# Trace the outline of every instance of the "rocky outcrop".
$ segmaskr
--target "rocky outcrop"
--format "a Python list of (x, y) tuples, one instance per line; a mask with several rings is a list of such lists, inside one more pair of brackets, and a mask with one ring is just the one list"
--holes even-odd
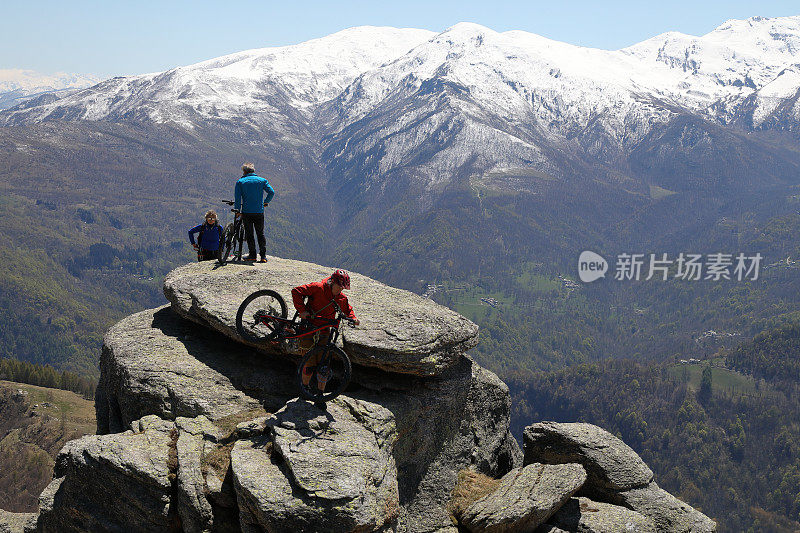
[(221, 337), (213, 332), (182, 319), (165, 306), (131, 315), (110, 328), (105, 337), (101, 360), (101, 377), (96, 398), (98, 433), (125, 431), (133, 421), (150, 414), (169, 419), (180, 417), (192, 418), (203, 415), (214, 421), (264, 406), (270, 410), (277, 410), (289, 399), (297, 395), (291, 383), (294, 369), (292, 364), (279, 358), (265, 356)]
[(37, 513), (16, 513), (0, 510), (0, 533), (27, 533), (35, 530), (37, 517)]
[[(98, 428), (100, 432), (124, 430), (140, 417), (155, 414), (166, 419), (203, 416), (215, 423), (250, 412), (260, 406), (274, 413), (298, 394), (292, 385), (295, 364), (273, 354), (265, 354), (221, 336), (207, 324), (199, 325), (181, 318), (172, 306), (136, 313), (113, 326), (106, 335), (101, 364), (102, 375), (98, 395)], [(391, 451), (399, 473), (397, 480), (400, 504), (398, 524), (410, 531), (435, 531), (453, 524), (447, 507), (459, 470), (472, 466), (489, 475), (499, 477), (521, 463), (521, 450), (509, 432), (510, 398), (506, 385), (493, 374), (460, 353), (448, 367), (429, 377), (387, 372), (371, 367), (355, 366), (353, 384), (346, 394), (350, 398), (376, 404), (388, 410), (394, 416), (398, 438)], [(240, 276), (251, 275), (252, 268), (226, 264), (239, 269)], [(217, 478), (210, 483), (222, 490)], [(359, 311), (362, 321), (369, 320)]]
[(458, 519), (466, 528), (473, 532), (499, 533), (503, 532), (514, 533), (530, 531), (543, 523), (563, 505), (583, 484), (586, 479), (586, 471), (579, 464), (545, 465), (536, 463), (512, 470), (501, 479), (498, 487), (488, 495), (475, 502), (464, 511)]
[(398, 474), (392, 452), (397, 436), (393, 414), (378, 405), (345, 397), (335, 399), (325, 412), (304, 401), (292, 401), (265, 421), (266, 433), (261, 436), (238, 440), (231, 453), (231, 466), (237, 494), (243, 531), (373, 531), (396, 525), (399, 511)]
[[(463, 353), (477, 344), (477, 325), (449, 309), (411, 292), (391, 287), (353, 272), (348, 297), (361, 321), (359, 328), (341, 330), (344, 349), (355, 363), (392, 372), (425, 376), (435, 375), (454, 365)], [(212, 261), (186, 265), (171, 272), (164, 281), (164, 292), (174, 311), (184, 317), (210, 327), (239, 342), (246, 343), (237, 333), (234, 321), (238, 307), (247, 295), (259, 289), (277, 290), (292, 310), (291, 289), (296, 286), (325, 278), (331, 274), (333, 268), (270, 256), (267, 265), (246, 265), (230, 264), (218, 269)], [(257, 349), (268, 349), (254, 344)]]
[(601, 428), (591, 424), (544, 422), (528, 426), (523, 433), (525, 454), (524, 463), (543, 462), (552, 464), (579, 463), (585, 467), (588, 475), (587, 481), (579, 493), (594, 500), (625, 507), (647, 518), (660, 533), (700, 533), (716, 531), (716, 524), (703, 514), (658, 487), (653, 481), (653, 473), (635, 452), (622, 441)]
[[(248, 292), (266, 285), (287, 294), (289, 286), (323, 276), (330, 270), (314, 265), (272, 258), (267, 267), (231, 265), (215, 271), (212, 264), (187, 265), (169, 275), (164, 287), (172, 305), (137, 313), (115, 324), (105, 336), (96, 406), (99, 434), (72, 441), (58, 455), (54, 480), (41, 495), (38, 531), (130, 531), (174, 532), (355, 531), (452, 532), (465, 528), (475, 531), (524, 531), (546, 522), (547, 527), (598, 531), (617, 519), (679, 530), (679, 524), (694, 524), (692, 531), (706, 531), (704, 523), (690, 507), (682, 516), (652, 482), (652, 473), (628, 447), (593, 426), (541, 424), (526, 429), (525, 467), (522, 452), (509, 431), (510, 399), (507, 385), (462, 352), (475, 341), (475, 325), (447, 309), (354, 274), (352, 299), (368, 332), (349, 332), (344, 344), (355, 360), (352, 385), (324, 409), (298, 399), (292, 383), (296, 367), (291, 360), (237, 342), (232, 319), (239, 302)], [(452, 515), (453, 490), (465, 470), (499, 480), (495, 490)], [(595, 507), (602, 508), (602, 521), (593, 515)]]
[(57, 457), (53, 481), (40, 496), (40, 514), (37, 529), (46, 532), (124, 531), (133, 523), (140, 532), (178, 531), (172, 479), (175, 474), (175, 458), (171, 453), (175, 432), (173, 423), (152, 416), (144, 419), (142, 431), (136, 433), (129, 431), (122, 434), (87, 436), (68, 442)]
[(525, 450), (525, 464), (536, 461), (551, 463), (563, 463), (578, 462), (585, 467), (588, 475), (588, 486), (598, 491), (606, 489), (618, 491), (647, 486), (653, 479), (653, 472), (629, 446), (609, 433), (591, 424), (581, 423), (568, 423), (542, 422), (527, 427), (523, 435)]
[(656, 533), (660, 531), (652, 521), (644, 516), (627, 508), (606, 503), (596, 502), (584, 497), (571, 498), (545, 525), (537, 529), (535, 533), (554, 533), (569, 532), (592, 533)]

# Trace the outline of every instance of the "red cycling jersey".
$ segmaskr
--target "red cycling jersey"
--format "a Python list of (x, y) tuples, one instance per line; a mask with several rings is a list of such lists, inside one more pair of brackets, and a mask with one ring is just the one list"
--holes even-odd
[[(347, 296), (342, 292), (334, 297), (331, 289), (330, 276), (320, 281), (303, 285), (293, 288), (291, 292), (294, 305), (299, 314), (307, 310), (313, 316), (319, 314), (319, 318), (312, 321), (313, 325), (324, 325), (326, 321), (334, 319), (336, 315), (336, 311), (334, 305), (329, 305), (332, 300), (336, 302), (347, 317), (351, 319), (356, 319), (353, 308), (349, 303)], [(304, 304), (303, 298), (309, 298)]]

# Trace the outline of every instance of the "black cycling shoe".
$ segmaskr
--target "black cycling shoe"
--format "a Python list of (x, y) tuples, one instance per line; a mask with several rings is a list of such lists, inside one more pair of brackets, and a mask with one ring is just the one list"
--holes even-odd
[(316, 401), (315, 403), (314, 401), (315, 408), (316, 407), (324, 411), (326, 411), (326, 403), (322, 401)]

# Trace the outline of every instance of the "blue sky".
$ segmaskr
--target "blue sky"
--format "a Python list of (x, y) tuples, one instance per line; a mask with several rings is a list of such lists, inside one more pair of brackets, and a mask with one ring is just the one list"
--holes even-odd
[(279, 2), (253, 1), (214, 2), (208, 1), (149, 1), (125, 2), (80, 0), (60, 1), (43, 0), (32, 2), (12, 2), (0, 7), (0, 69), (23, 68), (48, 73), (61, 71), (111, 76), (159, 71), (246, 49), (293, 44), (359, 25), (410, 27), (441, 31), (460, 21), (476, 22), (497, 31), (518, 29), (579, 45), (610, 49), (621, 48), (666, 31), (703, 35), (730, 18), (800, 15), (800, 6), (796, 1), (674, 1), (659, 5), (643, 1), (552, 1), (497, 2), (400, 0), (395, 2), (340, 1), (334, 2), (284, 0)]

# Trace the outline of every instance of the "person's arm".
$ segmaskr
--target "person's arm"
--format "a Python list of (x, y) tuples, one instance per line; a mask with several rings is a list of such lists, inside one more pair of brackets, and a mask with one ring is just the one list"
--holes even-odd
[(201, 224), (189, 230), (188, 234), (189, 236), (190, 243), (194, 246), (195, 244), (194, 233), (198, 233), (202, 228), (202, 224)]
[(297, 311), (303, 318), (307, 318), (303, 314), (308, 314), (307, 308), (303, 300), (307, 296), (311, 296), (311, 284), (307, 284), (293, 288), (291, 292), (292, 298), (293, 303)]
[(242, 190), (241, 183), (237, 180), (235, 187), (235, 194), (234, 209), (238, 211), (242, 210), (241, 209), (242, 197)]
[(264, 179), (264, 189), (267, 193), (267, 196), (264, 203), (267, 204), (271, 201), (275, 194), (275, 192), (273, 188), (270, 184), (268, 180)]
[(355, 316), (353, 307), (345, 295), (343, 298), (343, 305), (339, 305), (345, 315), (350, 319), (353, 320), (355, 325), (360, 325), (360, 320)]

